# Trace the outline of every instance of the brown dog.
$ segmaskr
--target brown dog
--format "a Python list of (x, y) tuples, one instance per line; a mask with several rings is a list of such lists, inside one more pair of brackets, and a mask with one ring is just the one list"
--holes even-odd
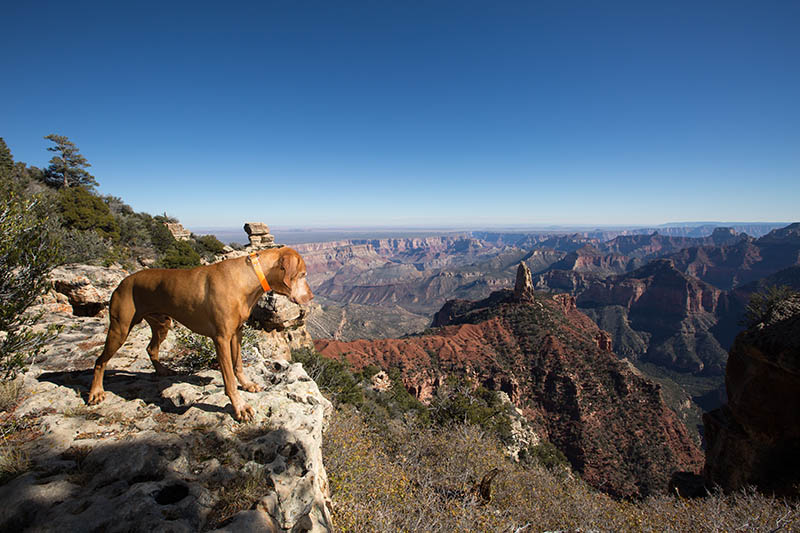
[[(252, 408), (240, 399), (235, 380), (248, 392), (256, 392), (261, 389), (244, 375), (240, 353), (242, 327), (264, 290), (250, 256), (228, 260), (188, 270), (174, 269), (150, 269), (137, 272), (124, 279), (113, 293), (110, 304), (110, 324), (103, 352), (96, 360), (88, 404), (93, 405), (104, 400), (103, 377), (107, 363), (125, 341), (132, 327), (144, 319), (151, 325), (152, 335), (147, 351), (158, 375), (168, 375), (173, 372), (158, 361), (158, 350), (170, 327), (172, 317), (194, 332), (211, 338), (214, 342), (227, 396), (229, 397), (237, 420), (244, 421), (252, 420), (254, 413)], [(257, 252), (257, 258), (271, 289), (290, 298), (294, 303), (305, 304), (314, 296), (306, 280), (305, 262), (295, 250), (285, 247)]]

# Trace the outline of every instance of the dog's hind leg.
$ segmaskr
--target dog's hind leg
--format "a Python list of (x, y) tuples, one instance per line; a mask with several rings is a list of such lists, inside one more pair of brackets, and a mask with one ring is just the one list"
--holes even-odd
[(127, 338), (131, 328), (142, 319), (134, 316), (133, 306), (126, 298), (120, 297), (116, 291), (112, 296), (109, 312), (110, 323), (103, 351), (95, 362), (93, 378), (87, 403), (92, 406), (105, 400), (105, 392), (103, 386), (103, 380), (104, 372), (108, 362), (123, 344)]
[(231, 353), (234, 372), (237, 379), (243, 390), (250, 392), (259, 392), (263, 388), (248, 379), (243, 370), (243, 364), (241, 356), (242, 330), (241, 326), (231, 340)]
[(177, 373), (159, 362), (159, 346), (166, 337), (171, 326), (172, 322), (169, 316), (161, 314), (152, 314), (144, 317), (150, 326), (152, 333), (152, 338), (146, 350), (154, 367), (156, 374), (160, 376), (167, 376), (174, 375)]

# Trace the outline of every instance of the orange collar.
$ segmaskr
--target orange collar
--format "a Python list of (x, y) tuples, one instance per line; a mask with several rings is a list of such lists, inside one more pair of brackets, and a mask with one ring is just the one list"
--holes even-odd
[(251, 264), (260, 282), (265, 293), (271, 290), (263, 271), (260, 264), (257, 254), (254, 252), (250, 254)]

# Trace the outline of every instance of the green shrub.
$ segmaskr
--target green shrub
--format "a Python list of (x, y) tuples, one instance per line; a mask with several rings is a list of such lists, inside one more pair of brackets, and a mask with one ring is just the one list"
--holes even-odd
[(159, 254), (164, 254), (176, 240), (174, 238), (165, 225), (167, 221), (164, 217), (158, 216), (154, 217), (147, 217), (146, 221), (151, 243)]
[(292, 350), (292, 361), (301, 363), (308, 374), (317, 384), (321, 391), (329, 393), (336, 402), (357, 405), (362, 405), (364, 398), (363, 392), (347, 363), (324, 357), (314, 350), (308, 349)]
[(151, 243), (158, 253), (159, 257), (157, 265), (164, 268), (192, 268), (201, 264), (200, 260), (200, 256), (194, 249), (190, 243), (186, 241), (177, 241), (164, 224), (175, 220), (165, 216), (160, 215), (147, 220), (147, 229), (150, 235)]
[(197, 238), (196, 240), (207, 253), (213, 255), (219, 254), (223, 252), (225, 245), (220, 241), (213, 235), (204, 235)]
[(55, 235), (55, 222), (48, 215), (50, 208), (41, 197), (27, 198), (21, 195), (18, 183), (8, 179), (0, 179), (0, 331), (6, 332), (0, 341), (0, 378), (5, 379), (15, 376), (18, 371), (24, 370), (26, 359), (40, 353), (57, 332), (53, 328), (46, 331), (34, 331), (33, 327), (42, 316), (26, 312), (36, 299), (51, 287), (47, 274), (58, 261), (59, 244)]
[(58, 193), (58, 203), (63, 226), (68, 229), (85, 230), (92, 230), (102, 237), (114, 241), (120, 240), (120, 231), (116, 221), (108, 206), (102, 199), (80, 186), (61, 188)]
[[(181, 370), (192, 372), (209, 369), (218, 369), (218, 363), (215, 345), (210, 338), (193, 332), (186, 327), (178, 325), (173, 328), (175, 336), (175, 343), (171, 351), (174, 362)], [(254, 330), (244, 326), (243, 330), (241, 350), (242, 357), (246, 358), (250, 354), (257, 349), (256, 344), (257, 339)]]
[(768, 320), (773, 312), (780, 303), (793, 297), (799, 293), (787, 285), (780, 286), (767, 286), (762, 291), (752, 294), (746, 308), (743, 323), (748, 329), (752, 328)]
[(511, 439), (511, 421), (507, 411), (509, 407), (501, 401), (496, 391), (492, 391), (480, 386), (475, 389), (465, 379), (450, 378), (444, 386), (440, 388), (430, 402), (431, 418), (437, 425), (444, 426), (463, 424), (472, 424), (492, 433), (505, 443)]
[(75, 263), (92, 264), (96, 265), (103, 264), (110, 245), (109, 241), (105, 240), (96, 232), (92, 230), (84, 230), (60, 228), (58, 232), (60, 236), (62, 245), (62, 259), (63, 263)]
[(191, 268), (201, 265), (200, 257), (197, 253), (187, 241), (174, 241), (158, 262), (159, 266), (166, 268)]
[(520, 451), (519, 456), (521, 461), (528, 464), (538, 465), (550, 469), (561, 469), (568, 468), (570, 464), (566, 456), (549, 441), (541, 441), (539, 444), (530, 446), (526, 449)]

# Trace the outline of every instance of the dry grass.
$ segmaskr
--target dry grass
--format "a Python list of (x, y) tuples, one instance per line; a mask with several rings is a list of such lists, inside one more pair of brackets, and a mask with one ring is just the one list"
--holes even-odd
[[(324, 441), (324, 452), (334, 506), (333, 519), (338, 529), (344, 532), (395, 531), (453, 532), (458, 531), (515, 532), (524, 533), (553, 530), (570, 531), (650, 531), (654, 532), (797, 531), (800, 527), (800, 512), (796, 505), (747, 490), (729, 495), (715, 494), (705, 498), (690, 500), (664, 495), (637, 502), (617, 501), (591, 488), (576, 476), (538, 466), (526, 467), (510, 462), (497, 442), (474, 426), (463, 426), (450, 429), (398, 428), (405, 433), (405, 439), (387, 438), (366, 425), (355, 409), (342, 409), (334, 415)], [(493, 482), (491, 500), (487, 503), (475, 489), (481, 479), (495, 467), (501, 470)]]
[(4, 484), (14, 478), (30, 470), (31, 466), (30, 458), (27, 452), (19, 445), (7, 442), (0, 445), (0, 485)]
[(22, 388), (22, 379), (14, 379), (0, 382), (0, 412), (12, 410), (18, 403)]
[(206, 529), (215, 529), (220, 527), (238, 512), (252, 508), (264, 495), (269, 493), (274, 488), (271, 481), (262, 469), (250, 472), (243, 472), (238, 476), (224, 485), (220, 490), (216, 501), (207, 518)]

